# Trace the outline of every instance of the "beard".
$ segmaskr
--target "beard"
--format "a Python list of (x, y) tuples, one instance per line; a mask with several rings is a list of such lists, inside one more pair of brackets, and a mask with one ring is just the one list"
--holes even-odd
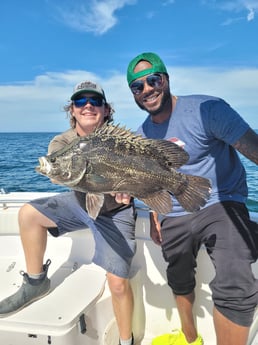
[(168, 103), (171, 102), (171, 97), (170, 90), (171, 89), (167, 88), (163, 91), (163, 95), (160, 103), (159, 106), (153, 109), (151, 109), (145, 106), (140, 102), (135, 99), (136, 104), (138, 105), (140, 109), (147, 111), (151, 116), (155, 116), (159, 114)]

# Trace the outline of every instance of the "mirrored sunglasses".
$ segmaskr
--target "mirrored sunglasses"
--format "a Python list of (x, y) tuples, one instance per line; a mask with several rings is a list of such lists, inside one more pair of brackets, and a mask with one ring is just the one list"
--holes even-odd
[(88, 102), (93, 106), (100, 107), (104, 104), (104, 99), (100, 97), (96, 97), (92, 96), (94, 97), (84, 97), (78, 98), (73, 100), (73, 104), (78, 108), (84, 107)]
[(138, 80), (134, 81), (130, 84), (130, 88), (133, 94), (135, 95), (139, 95), (144, 89), (144, 84), (146, 81), (148, 85), (154, 88), (159, 88), (162, 86), (163, 80), (162, 75), (157, 73), (153, 74), (151, 74), (146, 77), (145, 81), (141, 80)]

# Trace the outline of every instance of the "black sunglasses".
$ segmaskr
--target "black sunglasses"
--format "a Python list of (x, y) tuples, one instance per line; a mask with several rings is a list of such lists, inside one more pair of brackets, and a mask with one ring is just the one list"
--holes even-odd
[(84, 107), (88, 102), (93, 106), (100, 107), (105, 103), (103, 98), (99, 97), (94, 97), (95, 96), (91, 97), (86, 97), (78, 98), (73, 100), (73, 104), (78, 108)]
[(138, 80), (134, 81), (130, 84), (130, 88), (133, 94), (135, 95), (139, 95), (144, 89), (144, 84), (146, 81), (148, 85), (154, 88), (159, 88), (161, 87), (163, 83), (163, 79), (161, 74), (155, 73), (156, 74), (151, 74), (147, 76), (145, 81), (141, 80)]

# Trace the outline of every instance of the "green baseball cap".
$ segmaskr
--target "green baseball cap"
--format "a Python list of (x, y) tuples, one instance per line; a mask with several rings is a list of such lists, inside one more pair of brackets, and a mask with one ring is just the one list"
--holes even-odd
[[(152, 73), (166, 73), (167, 75), (167, 70), (163, 62), (157, 54), (151, 52), (147, 52), (141, 54), (137, 56), (129, 63), (127, 71), (127, 80), (129, 85), (136, 79)], [(151, 67), (135, 73), (134, 70), (137, 64), (142, 60), (147, 61), (153, 66)]]

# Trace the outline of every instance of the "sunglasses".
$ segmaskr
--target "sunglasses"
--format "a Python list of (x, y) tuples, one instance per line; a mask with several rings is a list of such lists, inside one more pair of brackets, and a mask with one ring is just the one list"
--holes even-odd
[(141, 80), (138, 80), (134, 81), (130, 84), (130, 88), (133, 94), (136, 95), (140, 95), (144, 89), (144, 84), (146, 81), (148, 85), (154, 88), (159, 88), (161, 87), (163, 83), (163, 79), (161, 74), (155, 73), (156, 74), (151, 74), (146, 77), (145, 81)]
[(84, 97), (76, 99), (73, 100), (73, 104), (78, 108), (84, 107), (88, 102), (93, 106), (100, 107), (104, 104), (104, 102), (103, 98), (99, 97), (94, 97), (94, 96), (92, 97)]

